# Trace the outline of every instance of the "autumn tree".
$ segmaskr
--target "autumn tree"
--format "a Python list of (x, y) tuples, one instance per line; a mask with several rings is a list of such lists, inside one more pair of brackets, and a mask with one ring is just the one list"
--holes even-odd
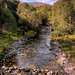
[(71, 0), (64, 0), (66, 1), (62, 0), (60, 0), (56, 2), (52, 8), (52, 21), (53, 27), (55, 31), (54, 33), (58, 35), (59, 33), (59, 35), (66, 34), (72, 34), (74, 30), (73, 27), (74, 29), (73, 21), (74, 23), (74, 7), (72, 3), (71, 4)]

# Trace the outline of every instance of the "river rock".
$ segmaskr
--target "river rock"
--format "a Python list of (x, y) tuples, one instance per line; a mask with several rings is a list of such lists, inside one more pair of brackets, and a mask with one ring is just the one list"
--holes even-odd
[(34, 75), (36, 75), (37, 71), (31, 73)]
[(12, 72), (14, 69), (14, 67), (9, 67), (9, 72)]
[(50, 73), (52, 74), (53, 72), (51, 69)]
[(18, 69), (18, 66), (14, 66), (14, 69)]
[(21, 73), (21, 69), (16, 70), (19, 72), (17, 73)]
[(33, 68), (30, 70), (37, 71), (35, 70), (37, 69)]
[(30, 72), (30, 68), (25, 68), (25, 72)]
[(54, 49), (51, 47), (48, 49), (51, 51)]
[(7, 68), (5, 67), (7, 66), (2, 66), (2, 68), (1, 69)]
[(48, 72), (47, 75), (50, 75), (51, 73), (52, 72)]
[(42, 73), (37, 74), (40, 75), (42, 75)]
[(24, 56), (24, 54), (21, 54), (21, 56)]
[(58, 71), (55, 71), (55, 74), (58, 75)]
[(4, 70), (7, 71), (10, 69), (7, 67), (5, 67)]
[(41, 72), (44, 72), (43, 68), (42, 70), (41, 68)]
[(65, 57), (67, 56), (63, 53), (62, 56)]
[(52, 75), (55, 75), (55, 72), (52, 72)]
[(2, 69), (0, 69), (0, 75), (2, 75)]
[(45, 71), (46, 72), (48, 72), (47, 68)]
[(19, 69), (25, 71), (25, 67), (23, 67), (21, 68)]
[(38, 73), (42, 73), (41, 69), (37, 69)]

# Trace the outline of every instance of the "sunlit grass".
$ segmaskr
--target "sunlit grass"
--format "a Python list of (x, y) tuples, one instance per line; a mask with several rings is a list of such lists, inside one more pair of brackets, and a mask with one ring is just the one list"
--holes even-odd
[(51, 39), (65, 39), (63, 40), (70, 39), (75, 39), (75, 35), (64, 35), (59, 37), (51, 34)]
[(8, 51), (12, 44), (15, 40), (19, 40), (18, 39), (16, 35), (14, 36), (13, 34), (3, 33), (4, 34), (0, 34), (0, 58), (4, 58), (3, 57)]
[(14, 33), (4, 33), (0, 34), (0, 59), (3, 58), (6, 53), (7, 53), (14, 41), (18, 41), (19, 37), (21, 39), (25, 39), (26, 37), (29, 38), (33, 38), (37, 33), (33, 31), (30, 31), (23, 36), (19, 35), (21, 36), (17, 36), (17, 33), (12, 34)]
[(55, 39), (60, 42), (62, 51), (63, 51), (67, 54), (65, 55), (70, 55), (71, 56), (71, 60), (70, 61), (75, 63), (75, 35), (64, 35), (66, 36), (56, 37), (51, 37), (52, 40), (56, 40)]

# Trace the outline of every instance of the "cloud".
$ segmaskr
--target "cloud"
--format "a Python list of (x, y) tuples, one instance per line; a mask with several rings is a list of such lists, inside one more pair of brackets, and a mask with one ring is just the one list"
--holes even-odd
[(59, 0), (37, 0), (35, 1), (45, 3), (52, 4), (52, 5), (57, 1)]
[(56, 1), (51, 1), (49, 4), (53, 5), (55, 2)]
[(52, 0), (36, 0), (36, 1), (45, 3), (46, 2), (50, 2)]
[(19, 1), (25, 2), (28, 0), (21, 0)]
[(40, 2), (50, 4), (54, 5), (53, 4), (57, 1), (59, 0), (21, 0), (19, 1), (26, 2)]

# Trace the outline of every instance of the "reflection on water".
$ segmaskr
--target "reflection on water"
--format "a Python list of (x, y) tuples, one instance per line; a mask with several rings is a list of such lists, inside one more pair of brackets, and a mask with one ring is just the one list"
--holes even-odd
[[(15, 61), (17, 64), (15, 65), (18, 65), (20, 67), (24, 67), (29, 68), (33, 67), (38, 68), (48, 69), (53, 70), (60, 69), (59, 65), (55, 62), (55, 56), (53, 52), (51, 51), (49, 51), (50, 43), (50, 37), (49, 39), (50, 33), (50, 28), (48, 25), (47, 27), (43, 27), (43, 29), (42, 29), (38, 39), (33, 39), (35, 40), (25, 43), (27, 44), (21, 45), (20, 45), (17, 51), (16, 56), (17, 57), (12, 57), (15, 59), (13, 59), (11, 58), (12, 61), (15, 60)], [(12, 64), (12, 62), (10, 63)]]

